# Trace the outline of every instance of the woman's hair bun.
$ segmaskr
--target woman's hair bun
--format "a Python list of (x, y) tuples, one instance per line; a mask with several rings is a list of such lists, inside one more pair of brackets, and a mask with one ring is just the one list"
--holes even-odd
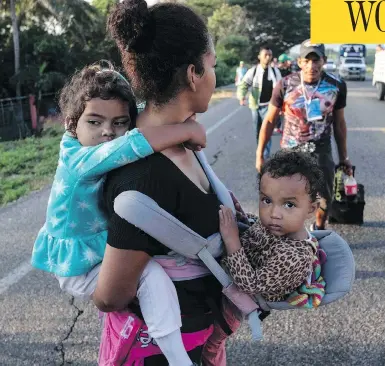
[(147, 4), (145, 0), (125, 0), (122, 2), (117, 4), (108, 19), (108, 27), (111, 35), (118, 43), (122, 48), (129, 52), (138, 53), (144, 53), (150, 50), (155, 37), (155, 25), (148, 8)]

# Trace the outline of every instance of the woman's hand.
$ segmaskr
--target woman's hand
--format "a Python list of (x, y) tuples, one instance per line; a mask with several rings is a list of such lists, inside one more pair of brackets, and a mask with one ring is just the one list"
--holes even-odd
[(238, 221), (243, 223), (249, 225), (248, 217), (242, 208), (241, 205), (237, 199), (234, 195), (233, 192), (229, 191), (230, 194), (236, 211), (236, 217)]
[(222, 205), (220, 207), (219, 215), (220, 227), (220, 231), (221, 235), (226, 247), (228, 255), (232, 254), (241, 248), (241, 245), (239, 237), (239, 232), (237, 222), (231, 209)]

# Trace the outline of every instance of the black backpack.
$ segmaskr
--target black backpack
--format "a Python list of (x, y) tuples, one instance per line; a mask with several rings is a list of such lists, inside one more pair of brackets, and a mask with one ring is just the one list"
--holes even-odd
[[(254, 69), (252, 79), (252, 83), (253, 83), (255, 75), (256, 75), (257, 67), (258, 65), (254, 67)], [(276, 79), (277, 76), (276, 71), (274, 66), (273, 68), (272, 66), (272, 70)]]
[[(358, 191), (356, 196), (349, 197), (345, 195), (344, 186), (340, 176), (341, 169), (343, 169), (339, 164), (335, 170), (336, 174), (334, 180), (333, 198), (329, 212), (329, 223), (352, 224), (363, 224), (364, 218), (365, 196), (364, 185), (358, 183)], [(355, 172), (355, 167), (353, 167), (353, 177)]]

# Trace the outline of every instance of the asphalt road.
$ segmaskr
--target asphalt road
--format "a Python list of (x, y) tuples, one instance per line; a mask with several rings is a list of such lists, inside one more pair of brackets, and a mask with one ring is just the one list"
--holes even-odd
[[(348, 148), (350, 157), (357, 167), (356, 178), (366, 187), (365, 224), (361, 226), (333, 226), (350, 244), (355, 257), (357, 269), (354, 291), (340, 301), (316, 311), (299, 311), (275, 312), (264, 321), (265, 339), (260, 343), (251, 343), (247, 328), (243, 328), (228, 341), (228, 365), (350, 365), (385, 366), (385, 186), (384, 182), (385, 130), (385, 103), (377, 101), (374, 88), (368, 82), (348, 82), (348, 105), (346, 112), (349, 130), (348, 135)], [(29, 268), (28, 262), (34, 239), (44, 220), (49, 187), (0, 210), (0, 365), (76, 365), (83, 366), (96, 365), (100, 330), (96, 310), (92, 304), (76, 302), (59, 291), (56, 280), (51, 275)], [(209, 133), (207, 152), (209, 161), (218, 175), (237, 196), (247, 211), (255, 212), (257, 208), (257, 192), (255, 168), (255, 142), (250, 112), (246, 107), (239, 107), (235, 99), (228, 99), (212, 106), (206, 114), (198, 117)], [(273, 147), (278, 148), (279, 137), (275, 135)]]

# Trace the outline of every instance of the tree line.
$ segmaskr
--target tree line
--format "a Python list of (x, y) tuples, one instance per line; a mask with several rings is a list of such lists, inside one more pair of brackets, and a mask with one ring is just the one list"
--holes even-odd
[[(0, 99), (24, 95), (56, 92), (61, 88), (66, 78), (79, 68), (102, 59), (107, 59), (120, 67), (120, 57), (116, 46), (106, 34), (106, 20), (109, 9), (119, 0), (94, 0), (90, 3), (82, 0), (0, 0)], [(287, 50), (309, 36), (309, 0), (173, 0), (187, 4), (194, 9), (204, 18), (213, 37), (218, 57), (217, 78), (218, 87), (234, 81), (234, 70), (240, 60), (250, 63), (255, 62), (258, 49), (262, 44), (269, 44), (276, 55)]]

